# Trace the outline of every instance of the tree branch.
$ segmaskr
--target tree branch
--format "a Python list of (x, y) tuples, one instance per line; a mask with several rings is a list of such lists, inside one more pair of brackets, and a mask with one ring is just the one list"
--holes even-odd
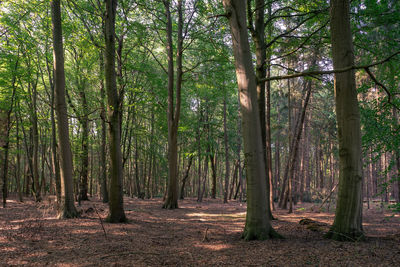
[(378, 61), (368, 65), (354, 65), (346, 67), (341, 69), (322, 71), (307, 71), (293, 74), (278, 76), (272, 76), (268, 78), (260, 79), (259, 82), (277, 80), (281, 80), (290, 79), (294, 78), (311, 76), (318, 75), (325, 75), (330, 74), (341, 73), (346, 72), (352, 70), (365, 69), (379, 65), (380, 65), (390, 60), (394, 57), (400, 54), (400, 50), (380, 61)]
[(369, 69), (367, 66), (366, 68), (364, 68), (367, 73), (373, 82), (377, 85), (384, 89), (388, 97), (388, 99), (387, 103), (391, 105), (398, 110), (400, 110), (400, 108), (395, 105), (395, 104), (391, 102), (391, 96), (392, 96), (390, 92), (387, 87), (377, 80), (376, 78)]

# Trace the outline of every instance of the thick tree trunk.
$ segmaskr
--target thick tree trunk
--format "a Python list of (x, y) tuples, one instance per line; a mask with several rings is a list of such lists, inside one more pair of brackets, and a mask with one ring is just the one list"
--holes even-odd
[(108, 105), (107, 109), (109, 126), (109, 141), (110, 167), (111, 180), (110, 185), (109, 209), (108, 222), (117, 223), (126, 221), (123, 205), (123, 179), (122, 156), (120, 144), (121, 137), (120, 104), (120, 99), (117, 88), (115, 66), (115, 20), (116, 16), (117, 0), (106, 0), (105, 27), (105, 74), (106, 88), (108, 100)]
[[(259, 81), (263, 80), (266, 76), (266, 65), (267, 53), (265, 41), (265, 24), (264, 20), (265, 6), (264, 0), (255, 0), (255, 17), (254, 26), (252, 19), (251, 1), (249, 0), (247, 9), (252, 37), (255, 44), (256, 58), (256, 79)], [(273, 218), (271, 211), (272, 207), (271, 198), (271, 181), (272, 177), (270, 153), (270, 138), (267, 136), (271, 133), (267, 131), (269, 119), (266, 118), (266, 85), (270, 87), (270, 83), (262, 82), (257, 82), (257, 97), (261, 128), (261, 135), (263, 147), (263, 153), (266, 170), (266, 181), (268, 200), (267, 198), (268, 211), (270, 218)]]
[[(339, 168), (340, 166), (338, 199), (334, 222), (330, 230), (326, 236), (336, 240), (356, 241), (362, 239), (364, 236), (362, 224), (362, 172), (360, 114), (358, 104), (354, 69), (347, 72), (336, 74), (334, 83), (339, 146)], [(333, 64), (335, 69), (338, 69), (354, 65), (354, 53), (350, 23), (350, 5), (349, 0), (331, 0), (331, 33)]]
[(65, 85), (64, 62), (61, 20), (60, 0), (53, 0), (51, 4), (52, 10), (53, 34), (53, 45), (54, 53), (53, 51), (55, 90), (56, 109), (58, 128), (58, 142), (60, 146), (61, 175), (61, 202), (59, 208), (59, 218), (71, 218), (79, 216), (74, 204), (73, 187), (73, 177), (72, 173), (73, 169), (72, 160), (72, 154), (69, 139), (69, 132), (67, 110), (65, 98)]
[(279, 236), (273, 229), (270, 223), (270, 219), (267, 212), (268, 209), (267, 204), (268, 198), (266, 190), (266, 178), (264, 159), (264, 151), (261, 138), (261, 129), (257, 98), (256, 78), (253, 67), (247, 30), (246, 19), (246, 11), (245, 1), (239, 0), (223, 0), (224, 7), (228, 15), (231, 31), (235, 61), (236, 72), (240, 101), (242, 120), (242, 131), (244, 143), (244, 152), (246, 164), (247, 192), (247, 207), (246, 222), (243, 237), (246, 241), (256, 239), (261, 240)]

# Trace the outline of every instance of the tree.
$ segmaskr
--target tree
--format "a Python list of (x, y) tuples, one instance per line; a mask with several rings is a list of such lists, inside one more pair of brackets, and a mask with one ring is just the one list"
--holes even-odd
[[(339, 183), (338, 200), (334, 222), (330, 230), (326, 236), (335, 240), (348, 241), (355, 241), (363, 238), (364, 236), (362, 225), (362, 160), (360, 118), (360, 113), (358, 104), (354, 70), (350, 70), (342, 73), (336, 73), (334, 82), (339, 146)], [(330, 23), (331, 29), (332, 53), (334, 69), (340, 69), (354, 65), (354, 50), (352, 40), (352, 34), (350, 24), (350, 0), (331, 0), (331, 19)]]
[(110, 172), (111, 179), (110, 186), (109, 209), (108, 221), (110, 222), (117, 223), (126, 221), (123, 205), (123, 186), (122, 181), (123, 177), (122, 156), (120, 144), (121, 136), (121, 130), (120, 97), (117, 90), (115, 66), (115, 23), (117, 4), (117, 0), (106, 0), (105, 27), (105, 53), (104, 57), (105, 61), (105, 77), (108, 102), (107, 110), (109, 127), (108, 128), (109, 136)]
[(247, 205), (246, 222), (243, 237), (246, 241), (255, 239), (259, 240), (280, 237), (271, 226), (269, 217), (267, 213), (266, 177), (262, 142), (261, 137), (261, 130), (257, 98), (256, 81), (248, 39), (246, 20), (246, 6), (244, 1), (238, 0), (223, 0), (223, 4), (230, 24), (238, 87), (239, 99), (241, 108), (242, 122), (242, 133), (244, 144), (244, 151), (246, 168), (247, 186)]
[(178, 0), (178, 36), (176, 62), (177, 66), (176, 73), (176, 104), (174, 98), (174, 68), (173, 64), (174, 60), (173, 54), (172, 27), (172, 23), (170, 7), (170, 0), (165, 0), (163, 1), (165, 8), (167, 22), (166, 27), (167, 41), (166, 50), (168, 57), (168, 111), (167, 113), (168, 119), (168, 182), (167, 197), (163, 205), (163, 208), (173, 209), (178, 208), (178, 167), (177, 163), (178, 147), (177, 140), (181, 106), (181, 92), (183, 71), (182, 66), (183, 40), (183, 23), (182, 0)]
[(56, 102), (56, 109), (58, 132), (58, 138), (60, 149), (61, 173), (61, 202), (59, 206), (59, 218), (73, 218), (79, 215), (75, 207), (73, 195), (73, 179), (72, 172), (73, 168), (72, 163), (72, 155), (69, 138), (69, 133), (67, 109), (65, 98), (65, 84), (64, 61), (62, 36), (61, 15), (60, 0), (54, 0), (51, 2), (53, 31), (53, 50), (54, 72), (54, 86)]

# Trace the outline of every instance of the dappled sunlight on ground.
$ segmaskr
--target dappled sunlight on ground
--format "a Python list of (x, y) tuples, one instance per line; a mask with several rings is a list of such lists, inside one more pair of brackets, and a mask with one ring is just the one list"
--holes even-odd
[[(272, 214), (278, 219), (271, 222), (274, 228), (287, 239), (246, 242), (241, 239), (246, 213), (246, 204), (235, 201), (223, 204), (221, 200), (206, 199), (201, 203), (189, 198), (179, 202), (179, 209), (173, 210), (162, 209), (162, 199), (143, 200), (131, 198), (124, 198), (124, 205), (128, 222), (121, 224), (111, 224), (104, 221), (108, 214), (108, 206), (94, 197), (92, 200), (83, 202), (81, 207), (76, 207), (83, 213), (80, 219), (58, 220), (50, 202), (35, 203), (27, 198), (23, 204), (14, 200), (9, 202), (6, 209), (0, 209), (0, 251), (2, 263), (6, 265), (97, 266), (109, 266), (114, 264), (124, 266), (245, 266), (253, 265), (298, 266), (310, 265), (318, 266), (371, 266), (375, 265), (394, 266), (400, 261), (400, 217), (379, 209), (364, 210), (364, 227), (367, 237), (367, 242), (351, 243), (342, 243), (324, 239), (323, 234), (334, 221), (334, 212), (311, 212), (312, 204), (300, 204), (295, 206), (294, 213), (288, 214), (287, 210), (279, 209)], [(329, 225), (318, 231), (311, 231), (298, 222), (305, 217)]]

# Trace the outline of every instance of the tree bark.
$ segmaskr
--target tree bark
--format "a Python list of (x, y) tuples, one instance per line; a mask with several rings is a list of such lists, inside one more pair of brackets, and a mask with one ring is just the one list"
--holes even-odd
[(100, 58), (100, 84), (101, 106), (100, 116), (101, 118), (101, 144), (100, 153), (101, 153), (100, 157), (101, 171), (100, 176), (101, 182), (100, 186), (102, 201), (104, 203), (108, 203), (109, 199), (107, 184), (107, 166), (106, 157), (107, 153), (106, 144), (107, 137), (106, 116), (106, 110), (105, 105), (106, 99), (104, 85), (104, 68), (103, 51), (101, 51), (99, 56)]
[(217, 167), (216, 161), (217, 157), (216, 152), (215, 154), (214, 151), (209, 155), (211, 165), (212, 175), (212, 185), (211, 194), (211, 198), (215, 199), (216, 198), (216, 194), (217, 178), (217, 171), (216, 167)]
[(183, 5), (182, 0), (178, 0), (177, 6), (178, 14), (177, 52), (176, 59), (177, 68), (176, 69), (176, 103), (174, 106), (174, 77), (173, 54), (172, 27), (172, 22), (170, 8), (170, 0), (163, 0), (166, 12), (167, 25), (166, 26), (167, 44), (166, 49), (168, 57), (168, 138), (168, 183), (167, 196), (162, 208), (173, 209), (178, 208), (178, 173), (177, 158), (178, 148), (177, 142), (181, 103), (181, 91), (183, 71), (182, 66), (183, 40), (183, 14), (182, 7)]
[[(266, 67), (267, 53), (265, 41), (265, 24), (264, 20), (265, 6), (264, 0), (255, 0), (255, 17), (254, 26), (252, 19), (251, 1), (249, 0), (247, 10), (250, 29), (253, 41), (254, 41), (256, 54), (256, 72), (257, 86), (257, 96), (259, 113), (261, 128), (261, 135), (263, 147), (263, 153), (266, 170), (266, 181), (268, 200), (267, 198), (268, 211), (270, 218), (273, 218), (271, 211), (272, 207), (271, 198), (271, 180), (272, 178), (270, 154), (270, 139), (267, 132), (266, 103), (266, 82), (262, 80), (266, 77)], [(268, 82), (268, 86), (270, 86), (270, 82)], [(267, 144), (267, 138), (269, 142)]]
[(58, 218), (69, 218), (78, 217), (78, 213), (75, 207), (73, 192), (73, 177), (72, 173), (73, 169), (72, 160), (72, 155), (69, 138), (69, 132), (67, 110), (65, 98), (65, 84), (64, 61), (62, 36), (61, 17), (60, 0), (54, 0), (51, 2), (52, 12), (53, 34), (53, 47), (54, 75), (55, 84), (54, 88), (55, 92), (56, 110), (58, 129), (58, 142), (60, 146), (61, 178), (61, 202), (59, 206)]
[[(34, 192), (34, 197), (36, 202), (40, 202), (42, 200), (41, 195), (41, 190), (39, 182), (39, 132), (38, 128), (37, 107), (37, 82), (29, 83), (28, 87), (28, 91), (30, 95), (32, 104), (31, 109), (31, 121), (32, 125), (33, 143), (33, 151), (32, 162), (33, 172)], [(32, 89), (30, 89), (31, 87), (32, 85)]]
[(229, 178), (230, 171), (229, 156), (228, 134), (227, 131), (227, 121), (226, 101), (226, 95), (225, 98), (223, 102), (223, 115), (224, 133), (224, 137), (225, 157), (225, 178), (224, 183), (225, 181), (224, 188), (224, 197), (223, 202), (226, 203), (228, 202)]
[(108, 222), (117, 223), (126, 221), (123, 205), (123, 179), (122, 156), (120, 144), (121, 136), (120, 98), (118, 94), (116, 81), (115, 62), (115, 20), (116, 16), (117, 0), (106, 0), (105, 27), (105, 73), (106, 89), (108, 101), (107, 111), (109, 127), (108, 126), (109, 138), (110, 170), (111, 177), (110, 188)]
[(180, 193), (180, 199), (184, 199), (184, 194), (185, 196), (184, 192), (186, 183), (189, 176), (190, 169), (193, 161), (193, 155), (191, 155), (189, 159), (188, 165), (186, 170), (185, 173), (184, 178), (183, 176), (182, 183)]
[[(338, 198), (334, 222), (330, 230), (325, 236), (334, 240), (353, 241), (361, 240), (364, 236), (362, 224), (362, 172), (360, 114), (358, 104), (354, 69), (343, 73), (336, 73), (334, 83), (339, 146), (339, 183)], [(349, 0), (331, 0), (331, 35), (333, 64), (335, 69), (346, 67), (354, 64), (354, 53), (350, 23), (350, 5)]]
[(223, 4), (228, 15), (232, 38), (236, 72), (240, 101), (242, 120), (242, 131), (244, 143), (244, 150), (246, 166), (247, 190), (247, 210), (245, 228), (242, 236), (246, 240), (251, 240), (255, 239), (260, 240), (276, 237), (281, 237), (273, 229), (270, 223), (270, 219), (267, 212), (268, 208), (267, 206), (266, 177), (262, 142), (261, 137), (261, 129), (257, 98), (256, 77), (254, 71), (248, 38), (246, 19), (246, 11), (245, 1), (239, 0), (223, 0)]

